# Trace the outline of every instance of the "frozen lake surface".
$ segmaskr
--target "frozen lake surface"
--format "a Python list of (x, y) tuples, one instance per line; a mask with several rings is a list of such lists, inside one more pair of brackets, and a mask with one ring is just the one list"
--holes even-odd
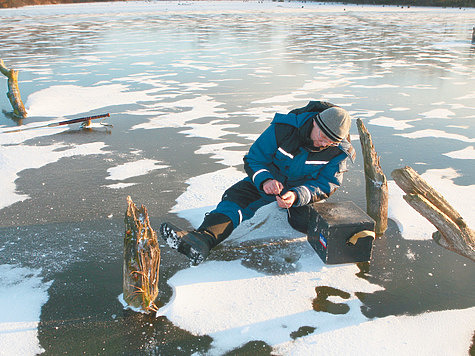
[[(312, 100), (326, 100), (345, 108), (356, 118), (361, 118), (371, 133), (388, 180), (393, 169), (410, 165), (443, 194), (474, 228), (475, 48), (470, 42), (475, 19), (475, 9), (406, 8), (290, 2), (151, 2), (40, 6), (0, 10), (0, 55), (7, 67), (20, 70), (20, 89), (30, 117), (20, 122), (10, 119), (7, 95), (0, 95), (0, 286), (0, 353), (24, 355), (32, 354), (224, 354), (231, 351), (262, 355), (357, 354), (468, 355), (475, 327), (475, 269), (471, 261), (439, 247), (430, 238), (435, 229), (404, 202), (400, 189), (390, 180), (390, 227), (383, 238), (376, 240), (369, 271), (360, 271), (356, 265), (325, 266), (302, 236), (287, 225), (285, 213), (271, 204), (242, 226), (200, 266), (192, 269), (180, 255), (163, 245), (159, 299), (163, 306), (155, 317), (124, 309), (118, 298), (122, 290), (122, 244), (127, 194), (148, 209), (154, 228), (166, 219), (194, 227), (219, 200), (224, 189), (244, 176), (242, 158), (258, 134), (266, 128), (276, 112), (285, 113)], [(365, 209), (364, 174), (356, 123), (350, 131), (358, 157), (332, 201), (350, 200)], [(25, 128), (108, 112), (113, 129), (99, 126), (83, 131), (78, 125), (5, 133), (21, 124)], [(342, 313), (315, 310), (316, 287), (339, 291), (328, 298)]]

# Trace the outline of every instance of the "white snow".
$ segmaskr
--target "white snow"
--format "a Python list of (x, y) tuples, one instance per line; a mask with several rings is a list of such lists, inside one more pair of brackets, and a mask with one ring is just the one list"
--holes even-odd
[(381, 116), (370, 120), (368, 123), (374, 125), (389, 127), (391, 127), (397, 130), (403, 130), (409, 128), (414, 126), (407, 123), (409, 122), (416, 121), (417, 121), (417, 119), (407, 120), (397, 120), (393, 118)]
[(367, 85), (354, 85), (351, 87), (358, 88), (375, 89), (383, 89), (390, 88), (394, 88), (398, 87), (396, 85), (388, 84), (382, 84), (378, 85), (373, 85), (375, 86)]
[[(454, 184), (453, 180), (460, 175), (451, 167), (446, 169), (431, 169), (420, 175), (422, 178), (445, 198), (464, 218), (469, 226), (475, 226), (475, 216), (473, 213), (473, 201), (475, 201), (475, 184), (464, 186)], [(404, 193), (393, 180), (388, 181), (389, 195), (389, 209), (388, 213), (389, 217), (397, 223), (403, 237), (410, 240), (426, 240), (431, 239), (432, 233), (436, 231), (435, 227), (408, 205), (403, 199)]]
[(160, 165), (160, 161), (149, 159), (141, 159), (139, 160), (125, 163), (108, 169), (109, 176), (106, 177), (106, 179), (113, 180), (125, 180), (129, 178), (144, 175), (154, 170), (163, 169), (169, 167), (168, 165)]
[(276, 347), (277, 353), (283, 355), (312, 355), (317, 349), (319, 354), (331, 356), (349, 355), (360, 356), (422, 355), (466, 355), (470, 347), (475, 321), (475, 307), (462, 310), (452, 310), (436, 312), (430, 312), (414, 316), (389, 316), (384, 318), (371, 320), (355, 325), (348, 326), (334, 331), (317, 334), (298, 339), (294, 342), (287, 342)]
[(388, 217), (397, 223), (402, 236), (407, 239), (424, 240), (431, 239), (431, 236), (435, 229), (427, 220), (417, 213), (404, 201), (403, 197), (405, 194), (397, 185), (394, 180), (389, 180), (388, 183), (389, 198)]
[(469, 146), (464, 149), (456, 151), (449, 152), (444, 154), (445, 155), (452, 158), (459, 159), (475, 159), (475, 151), (474, 146)]
[[(328, 267), (317, 261), (317, 257), (313, 251), (299, 261), (300, 267), (298, 272), (278, 275), (265, 275), (242, 266), (240, 261), (222, 262), (210, 261), (193, 268), (180, 271), (168, 281), (174, 289), (174, 298), (165, 308), (159, 311), (159, 315), (165, 315), (175, 324), (197, 335), (211, 335), (216, 354), (231, 349), (252, 340), (261, 340), (273, 345), (291, 341), (290, 333), (302, 326), (313, 326), (318, 328), (318, 333), (358, 324), (368, 320), (360, 311), (361, 302), (354, 296), (353, 291), (370, 293), (383, 289), (357, 277), (358, 268), (354, 265), (348, 265), (336, 267)], [(343, 301), (350, 307), (350, 311), (342, 316), (313, 311), (312, 300), (316, 297), (315, 286), (329, 286), (350, 293), (350, 298)]]
[(232, 167), (191, 178), (185, 182), (189, 185), (186, 192), (176, 199), (177, 203), (170, 211), (175, 212), (179, 216), (188, 219), (193, 226), (197, 227), (201, 224), (204, 214), (218, 204), (225, 189), (243, 178), (243, 174), (239, 172), (236, 168)]
[[(122, 84), (110, 84), (105, 85), (86, 87), (82, 87), (74, 85), (59, 85), (40, 90), (34, 93), (29, 96), (25, 105), (29, 116), (40, 116), (51, 117), (84, 113), (86, 108), (93, 110), (101, 109), (110, 106), (117, 105), (132, 104), (141, 101), (151, 100), (146, 91), (129, 91), (126, 85)], [(51, 104), (54, 100), (54, 105)]]
[[(147, 174), (155, 170), (164, 169), (169, 167), (169, 165), (163, 165), (161, 161), (154, 160), (150, 159), (139, 159), (141, 160), (133, 161), (129, 162), (112, 167), (107, 170), (108, 175), (105, 179), (117, 181), (122, 181), (126, 180), (130, 178), (136, 177)], [(119, 182), (103, 186), (112, 189), (123, 189), (138, 184), (133, 182)]]
[(40, 320), (41, 306), (48, 301), (48, 290), (52, 282), (43, 282), (40, 276), (41, 270), (25, 268), (12, 265), (0, 265), (0, 304), (2, 307), (0, 315), (0, 355), (32, 355), (41, 353), (44, 351), (39, 343), (37, 327)]
[[(55, 144), (48, 146), (32, 146), (21, 144), (1, 147), (0, 154), (0, 169), (2, 172), (0, 179), (1, 193), (0, 210), (17, 202), (26, 200), (30, 196), (23, 194), (17, 193), (15, 181), (18, 177), (19, 172), (31, 168), (39, 168), (51, 163), (56, 162), (61, 158), (106, 153), (103, 149), (107, 146), (101, 142), (92, 142), (72, 147), (62, 144)], [(12, 137), (19, 135), (18, 134), (4, 134), (0, 136), (0, 143), (8, 135)]]
[(410, 109), (411, 108), (403, 107), (393, 107), (395, 108), (391, 108), (390, 111), (398, 111), (396, 112), (405, 111), (409, 111)]
[(425, 129), (423, 130), (415, 131), (411, 133), (401, 134), (397, 134), (397, 135), (413, 139), (424, 138), (437, 138), (450, 139), (457, 140), (470, 143), (475, 142), (475, 138), (470, 138), (463, 135), (449, 133), (441, 130), (431, 129)]
[(136, 185), (138, 183), (116, 183), (114, 184), (106, 185), (107, 188), (112, 189), (123, 189), (132, 186)]
[(156, 117), (148, 122), (136, 125), (131, 129), (154, 129), (168, 127), (182, 127), (185, 123), (203, 117), (227, 118), (227, 114), (220, 113), (225, 110), (219, 107), (223, 104), (218, 102), (206, 95), (201, 95), (191, 99), (184, 99), (177, 101), (172, 104), (168, 104), (168, 110), (172, 109), (176, 112), (169, 112), (164, 115)]
[(455, 115), (456, 114), (452, 111), (447, 109), (438, 108), (440, 109), (434, 109), (427, 112), (422, 113), (421, 115), (422, 115), (429, 119), (432, 118), (448, 118), (451, 116)]
[(233, 124), (219, 124), (222, 120), (212, 120), (211, 122), (204, 124), (188, 124), (187, 129), (180, 132), (184, 134), (189, 137), (202, 137), (209, 138), (214, 140), (221, 139), (221, 137), (231, 133), (230, 131), (226, 131), (226, 129), (239, 127), (239, 125)]
[(227, 150), (226, 148), (236, 147), (240, 147), (245, 145), (234, 143), (220, 143), (214, 144), (204, 145), (194, 152), (196, 154), (211, 154), (211, 158), (216, 159), (220, 163), (226, 166), (231, 167), (239, 165), (243, 163), (243, 157), (246, 153), (246, 151), (240, 150)]

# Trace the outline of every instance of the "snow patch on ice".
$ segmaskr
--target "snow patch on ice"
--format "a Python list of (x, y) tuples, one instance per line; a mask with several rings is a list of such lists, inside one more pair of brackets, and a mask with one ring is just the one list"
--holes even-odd
[(391, 108), (390, 111), (406, 111), (410, 110), (410, 108), (402, 107), (394, 107), (396, 108)]
[(293, 229), (288, 222), (288, 213), (286, 209), (279, 208), (276, 202), (275, 202), (259, 208), (252, 218), (241, 223), (233, 232), (224, 243), (238, 244), (243, 241), (258, 240), (269, 240), (275, 238), (285, 237), (287, 239), (292, 239), (304, 237), (304, 234)]
[(129, 178), (144, 175), (154, 170), (168, 168), (168, 165), (160, 165), (161, 161), (154, 160), (150, 159), (141, 159), (141, 160), (130, 162), (125, 163), (108, 169), (109, 176), (105, 179), (114, 180), (125, 180)]
[(276, 353), (280, 355), (310, 355), (315, 353), (332, 356), (346, 355), (365, 356), (388, 356), (396, 354), (409, 355), (465, 355), (470, 347), (475, 319), (475, 307), (461, 310), (451, 310), (425, 313), (414, 316), (389, 316), (384, 318), (371, 320), (355, 325), (350, 325), (331, 332), (316, 333), (276, 346)]
[(434, 109), (427, 112), (422, 113), (421, 115), (425, 116), (427, 118), (450, 118), (448, 117), (453, 116), (456, 114), (452, 111), (447, 109), (442, 109), (438, 108), (440, 109)]
[(470, 143), (475, 142), (475, 138), (469, 138), (465, 136), (457, 134), (448, 133), (444, 131), (440, 130), (430, 129), (424, 129), (426, 130), (421, 130), (410, 133), (400, 134), (395, 134), (403, 137), (414, 139), (423, 138), (437, 138), (450, 139), (457, 140)]
[(445, 155), (452, 158), (459, 159), (475, 159), (475, 151), (474, 146), (469, 146), (464, 149), (456, 151), (449, 152), (443, 154)]
[(4, 264), (0, 266), (0, 284), (2, 288), (0, 295), (0, 303), (3, 307), (0, 316), (0, 353), (3, 355), (35, 355), (45, 351), (40, 345), (38, 338), (38, 326), (40, 319), (41, 309), (48, 299), (48, 290), (52, 283), (51, 281), (45, 283), (40, 276), (41, 270), (37, 269), (24, 268), (17, 266)]
[(203, 124), (187, 124), (187, 129), (179, 132), (182, 133), (189, 137), (200, 137), (209, 138), (215, 140), (222, 139), (220, 137), (233, 133), (225, 129), (240, 127), (236, 124), (228, 124), (226, 123), (222, 124), (218, 124), (222, 120), (212, 120), (211, 122)]
[(223, 104), (206, 95), (202, 95), (191, 99), (183, 99), (168, 105), (168, 110), (174, 110), (153, 118), (147, 122), (133, 126), (132, 129), (154, 129), (172, 127), (183, 127), (186, 123), (203, 117), (222, 118), (226, 118), (227, 114), (221, 113), (225, 110), (219, 107)]
[(352, 85), (352, 87), (357, 88), (374, 89), (383, 89), (391, 88), (395, 88), (399, 87), (397, 85), (387, 84), (379, 84), (377, 85)]
[[(445, 169), (431, 169), (420, 176), (425, 180), (449, 202), (461, 215), (466, 221), (469, 226), (475, 226), (475, 214), (473, 214), (473, 202), (475, 198), (475, 185), (462, 186), (454, 184), (453, 179), (460, 176), (455, 170), (451, 168)], [(437, 229), (405, 202), (403, 198), (404, 193), (393, 180), (388, 181), (389, 197), (389, 203), (388, 216), (397, 223), (403, 238), (411, 240), (431, 240), (432, 234)]]
[(110, 189), (122, 189), (139, 184), (137, 183), (118, 183), (114, 184), (106, 185), (104, 186)]
[[(172, 301), (159, 311), (159, 315), (164, 315), (176, 325), (197, 335), (209, 335), (214, 339), (212, 345), (217, 352), (223, 352), (239, 346), (251, 340), (261, 340), (271, 345), (275, 345), (292, 341), (290, 334), (303, 326), (314, 326), (318, 334), (362, 323), (368, 320), (361, 312), (360, 307), (362, 303), (354, 296), (354, 291), (372, 293), (383, 288), (356, 276), (358, 269), (354, 264), (335, 267), (325, 266), (315, 258), (315, 254), (309, 245), (309, 254), (299, 260), (300, 268), (297, 272), (278, 275), (265, 275), (242, 266), (240, 261), (223, 262), (219, 261), (210, 261), (193, 268), (180, 271), (168, 281), (175, 291)], [(339, 315), (313, 311), (312, 300), (316, 298), (315, 286), (330, 286), (350, 293), (350, 298), (343, 301), (351, 309), (347, 314)]]
[(185, 182), (189, 185), (186, 191), (176, 199), (176, 205), (170, 210), (179, 216), (188, 220), (196, 228), (200, 225), (206, 212), (210, 211), (218, 204), (221, 199), (222, 195), (226, 189), (244, 177), (244, 173), (239, 172), (234, 166), (221, 170), (190, 178)]
[(19, 172), (31, 168), (39, 168), (51, 163), (55, 162), (62, 158), (83, 155), (102, 154), (106, 153), (103, 149), (107, 146), (101, 142), (95, 142), (79, 145), (72, 147), (61, 144), (56, 144), (48, 146), (35, 146), (19, 145), (3, 146), (0, 152), (0, 169), (2, 173), (0, 176), (0, 185), (2, 188), (2, 198), (0, 202), (0, 210), (17, 202), (26, 200), (30, 196), (23, 194), (16, 193), (16, 188), (15, 181), (18, 177)]
[(243, 157), (247, 151), (235, 150), (226, 150), (226, 148), (231, 147), (236, 147), (245, 146), (242, 144), (227, 142), (229, 143), (224, 143), (204, 145), (194, 152), (196, 154), (211, 154), (211, 158), (218, 160), (218, 163), (231, 167), (243, 164)]
[(397, 130), (403, 130), (414, 126), (411, 125), (407, 123), (409, 122), (417, 121), (419, 119), (405, 120), (396, 120), (392, 118), (382, 116), (370, 120), (368, 123), (374, 125), (380, 126), (391, 127)]
[[(74, 85), (63, 85), (53, 86), (36, 92), (30, 95), (27, 100), (26, 105), (29, 116), (33, 116), (56, 117), (66, 115), (74, 115), (99, 109), (114, 105), (134, 104), (140, 101), (145, 101), (153, 99), (144, 91), (128, 91), (128, 87), (123, 84), (112, 84), (87, 87), (82, 87)], [(51, 98), (55, 98), (55, 104), (51, 105)]]
[(396, 222), (403, 238), (413, 240), (424, 240), (431, 239), (431, 235), (435, 230), (434, 226), (410, 207), (403, 198), (405, 194), (397, 185), (395, 181), (389, 179), (388, 184), (389, 197), (388, 216), (389, 218)]

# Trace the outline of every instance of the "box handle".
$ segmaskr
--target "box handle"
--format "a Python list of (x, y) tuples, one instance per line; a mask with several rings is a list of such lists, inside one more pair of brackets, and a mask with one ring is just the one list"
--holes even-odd
[(370, 237), (375, 238), (375, 232), (370, 230), (363, 230), (351, 236), (346, 242), (347, 245), (351, 245), (352, 246), (356, 245), (357, 242), (359, 238)]

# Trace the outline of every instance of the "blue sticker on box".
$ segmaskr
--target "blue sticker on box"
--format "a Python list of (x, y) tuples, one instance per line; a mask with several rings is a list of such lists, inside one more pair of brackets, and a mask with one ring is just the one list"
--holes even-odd
[(322, 246), (326, 249), (327, 247), (327, 241), (325, 237), (320, 233), (319, 236), (319, 241)]

